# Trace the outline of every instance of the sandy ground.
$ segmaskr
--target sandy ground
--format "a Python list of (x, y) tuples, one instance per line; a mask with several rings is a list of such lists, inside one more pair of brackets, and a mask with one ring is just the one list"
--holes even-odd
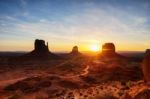
[[(66, 60), (62, 60), (50, 62), (46, 62), (25, 64), (18, 66), (18, 64), (12, 64), (15, 66), (12, 68), (1, 70), (0, 77), (0, 99), (9, 99), (7, 98), (16, 99), (120, 99), (118, 98), (127, 99), (125, 98), (121, 98), (127, 94), (133, 97), (142, 90), (149, 89), (150, 87), (142, 81), (142, 80), (139, 68), (138, 68), (140, 63), (129, 62), (120, 60), (114, 60), (116, 59), (110, 60), (107, 59), (99, 60), (91, 58), (73, 58), (75, 59)], [(133, 88), (135, 92), (133, 93)], [(134, 71), (134, 75), (132, 75), (133, 73)]]

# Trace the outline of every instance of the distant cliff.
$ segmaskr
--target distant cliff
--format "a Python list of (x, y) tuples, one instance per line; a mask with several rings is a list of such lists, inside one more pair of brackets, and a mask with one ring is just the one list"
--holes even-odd
[(24, 55), (23, 57), (27, 57), (35, 59), (58, 59), (59, 57), (51, 52), (50, 53), (48, 46), (48, 41), (46, 46), (45, 44), (45, 41), (43, 40), (36, 39), (34, 43), (34, 50)]
[(142, 65), (142, 69), (144, 77), (145, 82), (150, 82), (150, 49), (147, 49), (145, 55)]
[(102, 46), (102, 51), (99, 55), (99, 59), (100, 58), (106, 57), (111, 59), (112, 58), (119, 58), (117, 59), (121, 58), (119, 59), (125, 59), (127, 58), (121, 55), (116, 52), (115, 44), (113, 43), (109, 43), (111, 42), (107, 43), (104, 43)]
[(116, 54), (115, 49), (115, 45), (112, 43), (106, 43), (102, 45), (102, 54), (108, 55), (112, 55)]
[(72, 52), (71, 50), (70, 54), (75, 55), (81, 54), (80, 53), (78, 50), (78, 46), (74, 46), (72, 49)]

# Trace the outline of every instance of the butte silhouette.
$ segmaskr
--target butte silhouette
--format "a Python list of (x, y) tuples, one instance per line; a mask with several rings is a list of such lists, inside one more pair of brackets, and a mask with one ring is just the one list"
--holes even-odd
[(46, 46), (45, 44), (45, 41), (43, 40), (36, 39), (34, 43), (34, 50), (22, 56), (25, 57), (36, 59), (59, 59), (60, 57), (56, 55), (49, 51), (48, 44), (48, 41)]
[(75, 46), (71, 49), (73, 50), (69, 53), (72, 55), (77, 55), (81, 54), (78, 50), (78, 46)]
[(78, 48), (78, 46), (75, 46), (73, 47), (71, 52), (65, 55), (65, 58), (71, 58), (78, 57), (82, 55), (79, 51)]
[(117, 53), (116, 54), (116, 49), (114, 43), (104, 43), (102, 46), (102, 51), (100, 55), (100, 59), (101, 57), (114, 58), (125, 58), (125, 57)]

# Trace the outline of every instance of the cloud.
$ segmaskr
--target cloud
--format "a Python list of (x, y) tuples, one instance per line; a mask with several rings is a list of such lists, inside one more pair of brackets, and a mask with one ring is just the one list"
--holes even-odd
[[(93, 6), (89, 8), (80, 9), (68, 15), (60, 16), (55, 16), (55, 18), (49, 13), (48, 12), (47, 17), (39, 16), (41, 17), (32, 16), (28, 13), (24, 13), (25, 17), (29, 19), (28, 21), (22, 20), (12, 16), (6, 16), (5, 19), (10, 21), (5, 21), (11, 24), (11, 20), (14, 23), (12, 27), (7, 27), (6, 24), (4, 28), (0, 28), (0, 33), (5, 33), (11, 35), (22, 35), (27, 38), (33, 39), (34, 38), (39, 38), (49, 40), (56, 41), (55, 43), (59, 44), (63, 42), (68, 44), (72, 43), (73, 44), (76, 42), (81, 43), (102, 42), (106, 42), (108, 41), (122, 43), (126, 43), (130, 44), (131, 42), (136, 43), (140, 43), (150, 42), (149, 40), (148, 40), (150, 36), (149, 31), (150, 33), (149, 24), (147, 24), (147, 23), (149, 19), (148, 17), (143, 15), (143, 16), (136, 14), (136, 15), (126, 11), (122, 9), (117, 9), (111, 6), (109, 6), (105, 8), (97, 7), (98, 6)], [(22, 5), (25, 1), (22, 1)], [(27, 3), (23, 4), (26, 5)]]
[[(138, 37), (140, 33), (143, 32), (149, 32), (149, 30), (146, 26), (147, 19), (144, 17), (137, 16), (128, 14), (125, 11), (119, 10), (116, 11), (116, 9), (111, 8), (111, 10), (111, 11), (94, 7), (95, 8), (85, 9), (82, 12), (82, 14), (80, 11), (73, 14), (72, 15), (64, 16), (61, 21), (57, 21), (57, 19), (52, 21), (51, 22), (48, 18), (46, 19), (42, 18), (35, 22), (19, 22), (19, 24), (16, 24), (16, 30), (19, 30), (20, 32), (27, 33), (31, 33), (38, 36), (47, 37), (54, 37), (67, 39), (71, 39), (78, 40), (78, 38), (79, 38), (86, 41), (88, 39), (92, 40), (93, 39), (99, 40), (105, 38), (103, 39), (108, 39), (112, 40), (117, 38), (119, 35), (121, 40), (123, 35), (124, 36), (134, 35)], [(7, 16), (7, 19), (14, 20), (15, 20), (15, 18)], [(118, 16), (108, 12), (114, 12), (112, 9), (115, 10), (115, 11)], [(128, 17), (129, 18), (124, 20), (122, 17), (121, 17), (122, 15), (126, 17)]]
[(24, 6), (28, 5), (27, 4), (26, 0), (20, 0), (21, 4)]

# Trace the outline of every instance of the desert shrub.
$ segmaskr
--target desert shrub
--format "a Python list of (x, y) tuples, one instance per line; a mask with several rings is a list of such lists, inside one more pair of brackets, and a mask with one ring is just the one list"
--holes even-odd
[(126, 86), (129, 88), (131, 86), (131, 82), (130, 79), (127, 83), (126, 81)]

